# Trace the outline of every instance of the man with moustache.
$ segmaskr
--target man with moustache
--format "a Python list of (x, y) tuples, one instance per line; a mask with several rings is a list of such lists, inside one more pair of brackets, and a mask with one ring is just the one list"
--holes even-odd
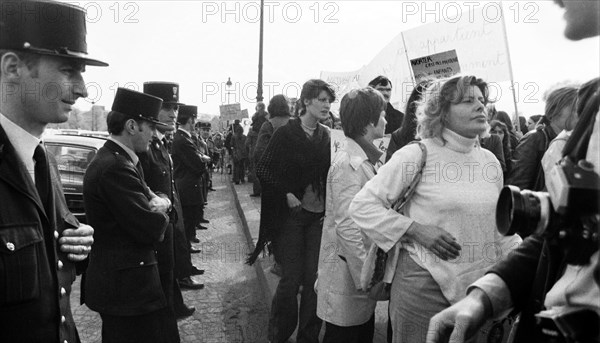
[[(541, 337), (542, 330), (536, 327), (536, 314), (544, 310), (549, 314), (560, 308), (586, 307), (600, 313), (600, 257), (596, 241), (592, 256), (582, 265), (571, 264), (565, 251), (538, 235), (534, 234), (525, 239), (506, 259), (502, 260), (484, 276), (467, 288), (467, 297), (433, 317), (430, 321), (427, 342), (433, 343), (450, 341), (460, 343), (477, 333), (487, 319), (498, 317), (512, 309), (520, 311), (520, 319), (513, 342), (563, 341), (556, 331), (546, 328), (545, 334), (556, 334), (553, 338)], [(587, 168), (592, 168), (595, 174), (600, 174), (600, 129), (599, 124), (600, 80), (596, 78), (583, 85), (578, 91), (577, 110), (579, 121), (562, 153), (572, 159), (587, 159)], [(570, 40), (579, 40), (598, 36), (600, 32), (600, 0), (581, 1), (577, 0), (554, 0), (558, 5), (565, 9), (564, 16), (566, 23), (564, 34)], [(580, 316), (577, 329), (597, 331), (597, 316), (595, 324), (593, 317), (588, 317), (589, 322)], [(598, 337), (586, 337), (578, 330), (571, 333), (571, 340), (580, 342), (597, 341)], [(597, 214), (594, 219), (588, 217), (593, 236), (598, 232)], [(561, 324), (571, 329), (570, 320), (563, 320)], [(572, 250), (585, 250), (575, 245)]]
[[(86, 259), (93, 242), (93, 230), (91, 226), (80, 224), (67, 208), (55, 159), (45, 151), (41, 138), (48, 123), (66, 122), (77, 98), (85, 98), (87, 93), (82, 75), (87, 65), (104, 66), (108, 64), (87, 57), (85, 11), (79, 7), (51, 1), (15, 1), (1, 0), (0, 5), (0, 284), (0, 342), (80, 342), (70, 307), (71, 284), (76, 279), (75, 263)], [(65, 19), (58, 22), (57, 17)]]
[(142, 168), (136, 153), (146, 152), (153, 135), (162, 103), (160, 98), (123, 88), (118, 88), (107, 122), (110, 138), (98, 152), (86, 171), (83, 186), (84, 204), (88, 221), (96, 228), (94, 248), (91, 253), (85, 283), (86, 303), (90, 309), (100, 313), (102, 320), (102, 342), (180, 342), (174, 314), (169, 306), (161, 284), (156, 252), (164, 238), (169, 221), (170, 200), (156, 195), (146, 185)]
[(176, 318), (188, 317), (195, 311), (194, 307), (185, 306), (179, 285), (175, 278), (185, 279), (193, 273), (197, 275), (205, 273), (192, 265), (190, 255), (183, 230), (179, 231), (178, 228), (183, 228), (183, 224), (178, 226), (176, 222), (184, 220), (179, 206), (179, 197), (174, 183), (172, 161), (166, 147), (165, 133), (174, 132), (179, 104), (179, 84), (170, 82), (145, 82), (143, 86), (144, 93), (161, 98), (163, 102), (158, 118), (161, 124), (156, 127), (148, 152), (138, 153), (144, 173), (145, 180), (150, 189), (160, 196), (165, 197), (174, 205), (169, 213), (170, 221), (165, 234), (165, 239), (160, 244), (157, 251), (158, 264), (163, 288), (169, 305), (173, 307)]

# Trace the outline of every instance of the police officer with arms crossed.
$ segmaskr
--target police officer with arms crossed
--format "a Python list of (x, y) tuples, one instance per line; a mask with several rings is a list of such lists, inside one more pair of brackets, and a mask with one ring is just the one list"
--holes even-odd
[(162, 123), (156, 127), (148, 152), (138, 153), (143, 170), (146, 183), (158, 195), (168, 198), (173, 205), (169, 213), (170, 221), (165, 234), (165, 239), (159, 244), (158, 255), (159, 271), (161, 275), (161, 281), (170, 306), (173, 306), (176, 317), (185, 317), (190, 315), (195, 311), (195, 307), (188, 307), (184, 303), (180, 288), (175, 278), (182, 278), (189, 277), (192, 273), (199, 275), (205, 273), (192, 265), (190, 253), (182, 225), (177, 225), (177, 221), (184, 221), (179, 201), (179, 197), (173, 179), (173, 163), (166, 147), (165, 133), (174, 131), (175, 129), (178, 107), (184, 104), (179, 103), (179, 84), (171, 82), (145, 82), (143, 87), (144, 93), (161, 98), (163, 103), (157, 119)]
[[(573, 265), (567, 262), (563, 252), (552, 247), (550, 243), (535, 235), (531, 235), (504, 260), (499, 262), (490, 272), (469, 287), (467, 297), (432, 318), (429, 327), (427, 342), (463, 342), (476, 333), (487, 319), (501, 315), (514, 306), (521, 311), (521, 318), (515, 337), (515, 342), (537, 342), (541, 340), (540, 333), (552, 333), (552, 330), (536, 331), (534, 315), (545, 308), (551, 311), (566, 305), (573, 306), (588, 306), (600, 313), (600, 282), (599, 253), (595, 242), (596, 249), (583, 265)], [(582, 137), (589, 138), (583, 157), (592, 164), (593, 171), (596, 175), (600, 174), (600, 157), (599, 148), (600, 142), (598, 102), (598, 78), (582, 87), (578, 95), (578, 113), (580, 120), (572, 136), (576, 141), (569, 141), (563, 152), (568, 153), (571, 146), (577, 146), (573, 151), (581, 150), (579, 146)], [(565, 35), (568, 39), (575, 40), (598, 36), (600, 32), (600, 0), (554, 0), (557, 4), (565, 10), (564, 17), (566, 21)], [(598, 322), (589, 325), (585, 324), (579, 328), (598, 330)]]
[(150, 190), (145, 183), (143, 170), (136, 153), (146, 152), (153, 134), (162, 103), (160, 98), (123, 88), (118, 88), (112, 108), (107, 118), (108, 131), (111, 135), (89, 166), (84, 177), (84, 204), (88, 221), (95, 227), (95, 245), (90, 256), (85, 283), (86, 303), (90, 309), (100, 313), (102, 320), (102, 342), (180, 342), (178, 330), (173, 310), (169, 305), (161, 284), (156, 252), (164, 239), (169, 220), (168, 212), (172, 205), (168, 198), (159, 197)]
[(68, 210), (61, 186), (56, 162), (53, 156), (47, 154), (40, 141), (47, 124), (65, 122), (76, 100), (87, 96), (82, 74), (86, 65), (103, 66), (108, 64), (87, 57), (85, 14), (83, 9), (62, 3), (43, 1), (2, 1), (0, 5), (0, 256), (0, 342), (80, 342), (71, 312), (69, 298), (72, 283), (75, 279), (75, 263), (84, 260), (91, 249), (93, 231), (92, 227), (80, 224)]

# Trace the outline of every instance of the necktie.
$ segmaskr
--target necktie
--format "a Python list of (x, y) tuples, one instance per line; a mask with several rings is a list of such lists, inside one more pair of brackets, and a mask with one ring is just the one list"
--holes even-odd
[(35, 177), (35, 185), (46, 212), (48, 209), (50, 190), (50, 179), (48, 162), (46, 156), (45, 150), (41, 143), (34, 150), (35, 169), (34, 167)]

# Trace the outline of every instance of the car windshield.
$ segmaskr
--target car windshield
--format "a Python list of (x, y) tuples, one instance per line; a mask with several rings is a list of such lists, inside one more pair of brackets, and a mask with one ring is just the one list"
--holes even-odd
[(96, 150), (94, 148), (66, 145), (62, 145), (58, 143), (46, 143), (47, 150), (55, 156), (63, 187), (65, 192), (76, 192), (80, 193), (82, 191), (83, 177), (88, 165), (92, 161), (96, 154)]

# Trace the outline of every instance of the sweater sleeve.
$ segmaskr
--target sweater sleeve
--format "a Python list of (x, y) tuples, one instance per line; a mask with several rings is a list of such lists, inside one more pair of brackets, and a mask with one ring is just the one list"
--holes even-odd
[(400, 240), (414, 221), (407, 217), (395, 211), (392, 206), (411, 183), (421, 160), (421, 150), (417, 144), (407, 146), (399, 150), (403, 153), (397, 153), (383, 166), (379, 170), (377, 175), (369, 181), (365, 185), (354, 198), (349, 208), (352, 218), (358, 227), (362, 228), (363, 232), (380, 248), (387, 252)]

